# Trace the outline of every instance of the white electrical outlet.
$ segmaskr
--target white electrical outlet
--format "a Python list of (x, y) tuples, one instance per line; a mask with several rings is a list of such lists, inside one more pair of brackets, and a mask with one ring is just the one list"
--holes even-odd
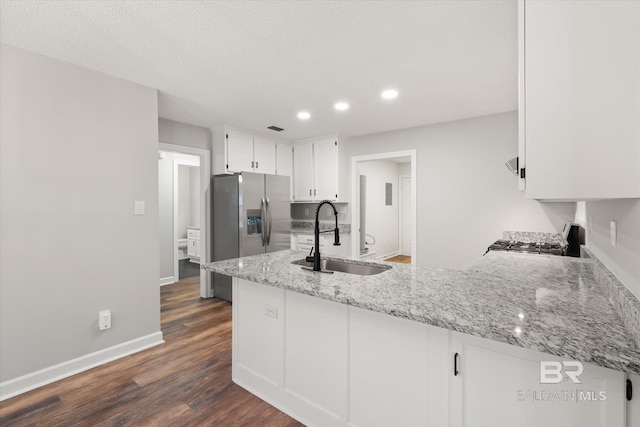
[(275, 306), (267, 304), (265, 304), (265, 308), (264, 312), (265, 316), (270, 317), (274, 319), (278, 319), (278, 308)]
[(327, 208), (327, 215), (330, 216), (333, 212), (332, 208), (328, 207)]
[(111, 314), (110, 310), (103, 310), (98, 313), (99, 317), (98, 315), (99, 330), (103, 330), (110, 329), (111, 327)]
[(144, 215), (145, 213), (145, 202), (143, 201), (135, 201), (134, 204), (134, 215)]
[(610, 243), (612, 248), (616, 248), (617, 246), (617, 225), (616, 221), (610, 221)]
[(588, 234), (591, 234), (593, 229), (593, 219), (591, 215), (588, 220)]

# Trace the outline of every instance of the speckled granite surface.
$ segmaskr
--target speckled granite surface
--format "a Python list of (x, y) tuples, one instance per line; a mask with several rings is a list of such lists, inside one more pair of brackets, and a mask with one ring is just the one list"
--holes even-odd
[(466, 272), (388, 263), (392, 269), (375, 276), (360, 276), (340, 273), (328, 274), (310, 272), (290, 263), (307, 255), (297, 251), (283, 251), (275, 253), (211, 263), (202, 268), (260, 283), (429, 324), (460, 332), (626, 372), (640, 374), (640, 351), (603, 291), (597, 284), (590, 265), (592, 260), (554, 256), (490, 252)]
[(558, 233), (532, 232), (514, 231), (503, 231), (502, 239), (504, 240), (525, 242), (526, 243), (558, 243), (566, 245), (566, 241), (563, 239), (562, 234)]
[(632, 336), (636, 344), (640, 349), (640, 301), (619, 281), (617, 277), (606, 268), (603, 263), (596, 258), (590, 250), (582, 246), (580, 255), (593, 261), (588, 264), (594, 276), (597, 283), (600, 284), (605, 295), (616, 311), (621, 318), (626, 328)]
[[(315, 221), (310, 221), (292, 220), (291, 227), (291, 232), (301, 234), (312, 234), (314, 231)], [(320, 221), (320, 230), (323, 231), (333, 230), (335, 227), (335, 221)], [(339, 223), (338, 226), (340, 233), (348, 234), (351, 230), (351, 225), (349, 224)]]

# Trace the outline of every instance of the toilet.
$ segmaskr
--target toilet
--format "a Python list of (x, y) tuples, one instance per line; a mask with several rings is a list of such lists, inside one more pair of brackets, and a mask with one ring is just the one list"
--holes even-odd
[(188, 258), (187, 252), (188, 240), (187, 238), (180, 238), (182, 239), (178, 239), (178, 259), (180, 260)]

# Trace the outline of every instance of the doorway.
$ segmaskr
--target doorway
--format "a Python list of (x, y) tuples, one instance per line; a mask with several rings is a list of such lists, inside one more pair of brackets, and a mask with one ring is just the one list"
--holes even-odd
[(159, 176), (159, 217), (160, 285), (175, 283), (191, 271), (200, 277), (200, 293), (203, 298), (210, 298), (210, 277), (199, 265), (210, 261), (210, 240), (208, 236), (210, 214), (209, 207), (210, 151), (183, 146), (160, 143), (159, 148), (158, 172)]
[(416, 229), (415, 225), (416, 211), (416, 150), (400, 151), (352, 157), (351, 169), (352, 173), (352, 256), (358, 258), (366, 258), (372, 260), (401, 260), (406, 263), (416, 264), (417, 258)]

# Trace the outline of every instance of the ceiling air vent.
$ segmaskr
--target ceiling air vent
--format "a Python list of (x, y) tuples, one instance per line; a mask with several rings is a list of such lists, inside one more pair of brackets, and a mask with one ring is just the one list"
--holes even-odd
[(275, 126), (271, 125), (273, 126), (269, 126), (268, 129), (279, 132), (284, 130), (285, 129)]

